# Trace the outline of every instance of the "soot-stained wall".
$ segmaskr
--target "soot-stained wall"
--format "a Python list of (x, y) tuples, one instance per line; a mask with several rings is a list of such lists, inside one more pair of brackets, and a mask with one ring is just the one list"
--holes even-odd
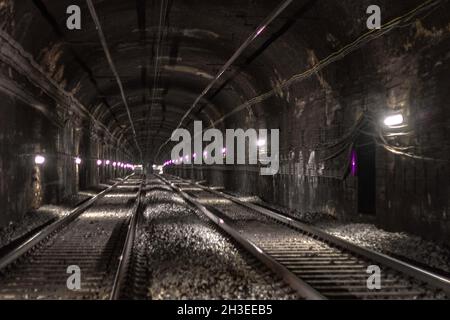
[[(100, 139), (96, 139), (87, 131), (74, 122), (70, 118), (58, 125), (52, 122), (40, 112), (10, 96), (0, 95), (0, 102), (0, 216), (0, 227), (20, 219), (24, 214), (45, 204), (57, 204), (76, 194), (80, 187), (86, 188), (120, 175), (124, 173), (110, 168), (97, 166), (96, 159), (117, 159), (125, 162), (125, 157), (119, 152)], [(37, 154), (45, 157), (45, 164), (37, 165), (34, 161)], [(76, 165), (75, 156), (79, 156), (84, 160), (80, 165)], [(81, 144), (83, 135), (86, 140)]]
[[(143, 161), (146, 166), (168, 158), (172, 144), (163, 144), (184, 117), (182, 127), (191, 128), (193, 119), (203, 120), (205, 127), (212, 124), (221, 130), (240, 128), (280, 129), (279, 172), (273, 176), (262, 177), (257, 166), (216, 166), (176, 169), (177, 173), (244, 193), (257, 194), (267, 201), (303, 211), (328, 213), (342, 219), (372, 218), (387, 229), (408, 231), (443, 241), (449, 238), (448, 128), (449, 36), (449, 0), (385, 0), (295, 1), (258, 36), (185, 119), (184, 114), (237, 48), (280, 3), (276, 0), (248, 0), (173, 2), (169, 5), (164, 26), (158, 27), (158, 2), (112, 1), (94, 1), (104, 37), (123, 85), (123, 95), (100, 40), (101, 34), (84, 1), (75, 1), (82, 11), (82, 30), (66, 29), (66, 9), (73, 1), (20, 1), (0, 0), (0, 90), (4, 96), (1, 107), (2, 188), (1, 203), (5, 205), (2, 223), (34, 206), (47, 202), (57, 202), (81, 187), (97, 184), (112, 175), (111, 167), (97, 167), (96, 159)], [(368, 5), (380, 5), (384, 27), (380, 31), (368, 32), (366, 24)], [(408, 125), (394, 132), (385, 131), (380, 121), (392, 111), (402, 112)], [(36, 175), (31, 154), (46, 152), (49, 159), (42, 168), (43, 182)], [(160, 56), (155, 48), (159, 30), (164, 30)], [(77, 173), (73, 160), (78, 153), (85, 160)], [(394, 29), (386, 24), (390, 21), (402, 21)], [(350, 169), (352, 158), (356, 164)]]
[[(450, 236), (449, 139), (450, 118), (449, 114), (450, 52), (450, 26), (448, 14), (440, 9), (430, 13), (367, 43), (363, 46), (286, 90), (280, 90), (258, 117), (259, 123), (264, 123), (263, 128), (280, 128), (280, 172), (272, 177), (261, 177), (258, 167), (246, 166), (233, 169), (218, 166), (189, 169), (175, 169), (181, 176), (206, 179), (209, 183), (249, 194), (257, 194), (265, 200), (305, 212), (325, 212), (347, 220), (374, 219), (380, 227), (393, 231), (406, 231), (448, 244)], [(285, 50), (282, 61), (304, 60), (296, 72), (300, 73), (315, 65), (325, 55), (320, 46), (311, 46), (305, 55)], [(383, 126), (383, 117), (394, 112), (404, 114), (406, 124), (405, 128), (392, 130)], [(233, 123), (226, 123), (231, 128), (249, 128), (253, 124), (235, 118)], [(360, 27), (348, 25), (347, 39), (356, 39)], [(392, 18), (408, 6), (402, 5), (386, 15)], [(355, 177), (351, 171), (352, 151), (355, 153)], [(280, 79), (274, 78), (273, 83), (287, 79), (279, 74)], [(331, 32), (328, 38), (330, 42), (340, 40), (331, 38)], [(360, 19), (353, 24), (366, 23)]]

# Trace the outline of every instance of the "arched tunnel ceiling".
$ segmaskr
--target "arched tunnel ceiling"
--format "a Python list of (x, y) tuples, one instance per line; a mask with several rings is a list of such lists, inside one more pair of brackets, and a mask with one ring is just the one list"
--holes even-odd
[[(164, 1), (138, 0), (97, 0), (93, 2), (114, 63), (124, 87), (138, 143), (149, 160), (176, 127), (184, 113), (213, 78), (219, 69), (250, 34), (282, 2), (278, 0), (202, 0), (182, 1), (168, 0), (164, 26), (159, 29), (159, 14)], [(327, 55), (364, 32), (364, 23), (355, 24), (371, 1), (336, 1), (330, 4), (325, 1), (303, 0), (293, 2), (260, 36), (233, 65), (194, 111), (189, 119), (200, 119), (207, 123), (211, 123), (247, 100), (273, 88), (274, 84), (306, 69), (318, 59)], [(119, 138), (121, 134), (137, 156), (126, 108), (100, 42), (98, 33), (85, 1), (63, 0), (45, 0), (19, 1), (6, 0), (4, 6), (10, 6), (14, 15), (21, 17), (19, 24), (9, 24), (6, 19), (6, 29), (41, 65), (56, 80), (72, 93)], [(66, 8), (73, 4), (80, 5), (82, 12), (82, 29), (70, 31), (66, 28)], [(265, 113), (275, 112), (280, 101), (269, 100), (255, 106), (253, 111), (263, 117)], [(401, 12), (393, 5), (389, 14), (393, 16)], [(155, 84), (155, 62), (157, 58), (159, 76)], [(160, 29), (164, 32), (158, 51), (157, 46)], [(411, 7), (420, 2), (413, 0)], [(239, 116), (233, 124), (242, 120)]]

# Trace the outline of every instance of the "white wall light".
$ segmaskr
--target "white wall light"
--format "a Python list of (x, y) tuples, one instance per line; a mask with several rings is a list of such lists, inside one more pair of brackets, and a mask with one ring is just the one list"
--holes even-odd
[(102, 163), (102, 160), (97, 160), (97, 164), (99, 167)]
[(75, 162), (77, 165), (81, 164), (82, 161), (81, 158), (77, 157), (75, 158)]
[(392, 115), (385, 117), (384, 121), (384, 125), (391, 127), (402, 125), (404, 122), (404, 118), (402, 114), (394, 114), (396, 115)]
[(36, 162), (34, 163), (39, 165), (44, 163), (45, 161), (45, 157), (44, 157), (41, 155), (36, 155), (34, 161)]

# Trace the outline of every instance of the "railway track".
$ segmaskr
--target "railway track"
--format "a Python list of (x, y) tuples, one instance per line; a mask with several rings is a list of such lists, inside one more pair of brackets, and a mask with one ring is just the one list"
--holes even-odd
[[(127, 273), (128, 263), (130, 258), (137, 212), (140, 205), (142, 187), (145, 180), (140, 177), (131, 175), (113, 185), (71, 211), (68, 215), (35, 234), (0, 259), (0, 299), (116, 299), (120, 297), (120, 291)], [(79, 288), (75, 279), (67, 280), (79, 271), (80, 281)]]
[[(215, 224), (231, 236), (273, 271), (283, 278), (298, 294), (300, 298), (316, 299), (450, 299), (450, 280), (446, 278), (421, 269), (407, 263), (350, 243), (295, 220), (254, 204), (241, 201), (235, 197), (207, 187), (174, 177), (166, 178), (158, 176), (192, 205), (196, 207), (212, 220)], [(367, 285), (371, 275), (369, 266), (379, 267), (381, 284), (379, 289)]]

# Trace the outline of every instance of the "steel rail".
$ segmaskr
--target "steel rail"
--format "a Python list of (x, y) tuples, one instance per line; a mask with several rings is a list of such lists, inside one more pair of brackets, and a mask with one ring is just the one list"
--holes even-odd
[(250, 240), (244, 237), (237, 231), (226, 223), (226, 222), (179, 188), (177, 186), (158, 174), (155, 174), (158, 178), (168, 185), (171, 189), (177, 193), (190, 204), (195, 207), (205, 215), (216, 225), (230, 236), (265, 265), (276, 274), (282, 278), (288, 285), (298, 293), (300, 297), (311, 300), (323, 300), (327, 298), (295, 275), (284, 266), (278, 262)]
[(357, 254), (368, 259), (389, 267), (397, 271), (424, 282), (431, 286), (442, 290), (450, 296), (450, 279), (436, 274), (395, 258), (389, 256), (369, 249), (358, 246), (350, 242), (329, 234), (316, 228), (280, 214), (268, 209), (252, 203), (244, 202), (235, 197), (199, 184), (200, 183), (193, 183), (202, 189), (227, 199), (237, 204), (258, 212), (300, 231), (320, 239), (325, 242), (332, 244), (346, 250)]
[(87, 209), (93, 205), (96, 201), (104, 197), (107, 193), (111, 191), (135, 174), (133, 173), (94, 196), (90, 199), (72, 210), (67, 216), (56, 221), (30, 237), (16, 248), (0, 258), (0, 271), (7, 266), (19, 258), (31, 249), (36, 245), (56, 231), (57, 231), (66, 226), (73, 221), (79, 216)]
[[(180, 128), (187, 117), (193, 110), (201, 100), (209, 92), (222, 76), (225, 72), (241, 55), (254, 40), (263, 33), (266, 28), (294, 1), (292, 0), (284, 0), (276, 9), (269, 14), (256, 29), (250, 35), (241, 45), (234, 53), (230, 58), (221, 68), (213, 79), (196, 99), (189, 109), (184, 114), (175, 130)], [(154, 158), (154, 160), (156, 159), (164, 146), (170, 141), (170, 137), (162, 144), (161, 144)]]
[(145, 183), (145, 176), (144, 176), (140, 185), (137, 195), (136, 201), (133, 207), (132, 212), (128, 226), (127, 233), (123, 248), (121, 254), (119, 258), (119, 265), (115, 277), (110, 297), (110, 300), (116, 300), (120, 299), (120, 295), (124, 285), (128, 273), (136, 232), (136, 230), (139, 218), (139, 211), (141, 204), (142, 190)]

